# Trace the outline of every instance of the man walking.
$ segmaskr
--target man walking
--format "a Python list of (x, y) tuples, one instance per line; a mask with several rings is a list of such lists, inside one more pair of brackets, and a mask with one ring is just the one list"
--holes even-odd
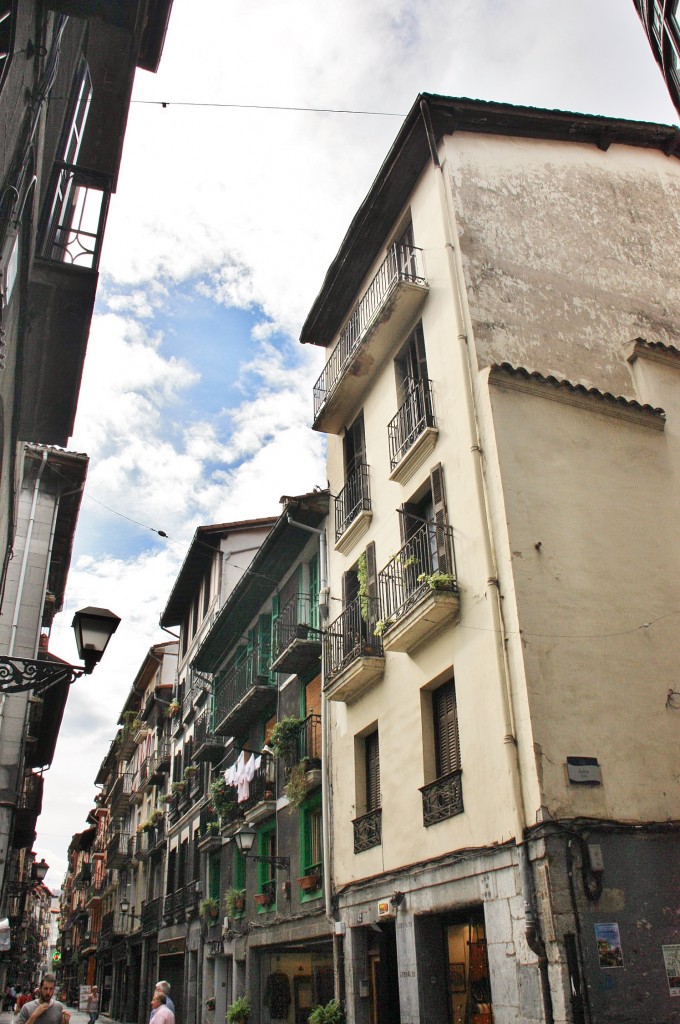
[(171, 984), (164, 980), (156, 982), (155, 991), (165, 996), (165, 1004), (170, 1011), (174, 1014), (175, 1012), (175, 1008), (174, 1003), (170, 996)]
[(62, 1004), (54, 999), (56, 980), (54, 974), (44, 974), (40, 985), (38, 998), (25, 1003), (21, 1008), (19, 1015), (19, 1024), (35, 1024), (39, 1021), (43, 1024), (69, 1024), (71, 1014)]

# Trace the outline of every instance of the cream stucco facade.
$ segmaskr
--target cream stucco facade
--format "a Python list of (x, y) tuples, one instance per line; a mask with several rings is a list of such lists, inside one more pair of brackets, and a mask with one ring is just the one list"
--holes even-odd
[[(417, 103), (352, 225), (303, 329), (302, 340), (326, 345), (328, 362), (315, 390), (315, 427), (328, 434), (328, 479), (336, 504), (336, 536), (329, 538), (330, 621), (324, 665), (330, 759), (329, 797), (333, 879), (344, 946), (348, 1020), (365, 1023), (672, 1020), (677, 1012), (665, 972), (663, 947), (680, 942), (676, 924), (680, 858), (676, 690), (680, 599), (677, 533), (680, 410), (679, 143), (676, 129), (425, 96)], [(455, 701), (454, 719), (440, 725), (444, 699)]]

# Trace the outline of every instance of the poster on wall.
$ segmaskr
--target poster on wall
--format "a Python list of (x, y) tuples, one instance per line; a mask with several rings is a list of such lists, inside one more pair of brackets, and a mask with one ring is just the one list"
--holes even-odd
[(624, 968), (619, 927), (618, 923), (603, 923), (594, 925), (600, 968), (605, 969)]
[(670, 996), (680, 996), (680, 945), (676, 944), (672, 945), (662, 945), (662, 949)]
[(83, 1012), (87, 1012), (87, 1002), (91, 992), (91, 986), (87, 985), (81, 985), (79, 988), (79, 996), (78, 1009)]

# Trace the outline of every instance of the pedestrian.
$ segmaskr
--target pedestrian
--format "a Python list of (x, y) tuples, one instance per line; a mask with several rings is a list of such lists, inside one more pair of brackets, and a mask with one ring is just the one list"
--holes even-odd
[(96, 1021), (99, 1015), (99, 999), (97, 986), (92, 986), (86, 1005), (86, 1011), (89, 1015), (89, 1024), (95, 1024)]
[(168, 1009), (174, 1014), (175, 1012), (175, 1008), (174, 1003), (170, 996), (171, 984), (165, 980), (156, 982), (155, 991), (165, 995), (165, 1003)]
[(175, 1024), (175, 1013), (168, 1008), (165, 994), (158, 989), (155, 989), (151, 1003), (151, 1011), (150, 1020), (157, 1024)]
[(42, 1024), (69, 1024), (71, 1016), (70, 1012), (59, 1002), (54, 999), (56, 980), (54, 974), (44, 974), (39, 989), (39, 998), (23, 1003), (19, 1015), (19, 1024), (36, 1024), (40, 1020)]

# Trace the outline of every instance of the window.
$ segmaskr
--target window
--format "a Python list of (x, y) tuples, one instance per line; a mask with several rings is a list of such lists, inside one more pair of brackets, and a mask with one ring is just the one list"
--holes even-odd
[(363, 411), (346, 430), (343, 439), (344, 475), (345, 485), (335, 500), (335, 534), (337, 542), (362, 511), (371, 509), (368, 472), (366, 461), (366, 450)]
[(398, 400), (401, 405), (415, 384), (421, 381), (426, 381), (428, 377), (425, 347), (422, 325), (418, 324), (411, 335), (402, 348), (395, 360), (395, 370)]
[(367, 812), (379, 809), (381, 805), (380, 788), (380, 770), (379, 737), (377, 730), (366, 737), (365, 741), (366, 807)]
[(381, 802), (379, 734), (376, 729), (363, 737), (358, 737), (356, 749), (357, 789), (357, 808), (364, 808), (364, 813), (353, 821), (354, 837), (354, 853), (360, 853), (379, 845), (381, 841)]
[(0, 88), (11, 60), (13, 44), (14, 28), (15, 20), (13, 16), (13, 0), (3, 0), (0, 3)]
[(450, 681), (435, 691), (432, 702), (434, 723), (436, 772), (438, 778), (460, 769), (460, 753), (455, 689), (454, 682)]
[[(256, 901), (259, 905), (260, 911), (264, 910), (276, 903), (276, 868), (271, 864), (264, 862), (258, 862), (258, 893), (262, 898)], [(276, 824), (272, 824), (261, 829), (258, 838), (258, 855), (263, 858), (277, 857), (277, 847)]]
[(431, 740), (429, 752), (427, 741), (425, 752), (426, 756), (425, 771), (433, 781), (421, 788), (423, 807), (423, 825), (428, 827), (463, 812), (461, 773), (461, 761), (455, 687), (454, 679), (450, 679), (432, 692), (423, 692), (424, 735), (427, 736), (431, 728)]
[(309, 625), (316, 629), (319, 629), (319, 558), (316, 554), (308, 564), (308, 590), (309, 612)]
[(410, 222), (395, 243), (400, 277), (414, 279), (418, 277), (418, 272), (416, 262), (416, 251), (414, 247), (414, 236), (412, 223)]
[(220, 853), (215, 853), (210, 856), (208, 862), (208, 890), (209, 898), (220, 901)]
[(652, 28), (655, 36), (660, 44), (661, 43), (662, 31), (662, 24), (663, 24), (661, 8), (659, 0), (654, 0), (652, 7)]
[(388, 425), (388, 433), (390, 464), (390, 471), (394, 470), (399, 463), (427, 428), (435, 425), (434, 421), (431, 384), (428, 378), (424, 339), (420, 323), (408, 339), (395, 360), (395, 372), (397, 391), (398, 411)]
[(301, 899), (309, 898), (312, 893), (317, 894), (322, 885), (323, 850), (322, 831), (322, 819), (321, 796), (317, 796), (303, 805), (301, 809), (301, 841), (300, 845), (301, 855), (300, 871), (302, 878), (308, 878), (313, 879), (306, 885), (301, 883), (302, 892)]

